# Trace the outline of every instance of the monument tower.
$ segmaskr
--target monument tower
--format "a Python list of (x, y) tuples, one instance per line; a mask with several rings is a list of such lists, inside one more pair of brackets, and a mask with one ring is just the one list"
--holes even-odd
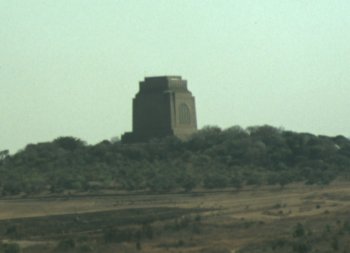
[(139, 91), (133, 100), (133, 119), (132, 132), (125, 133), (122, 137), (122, 142), (126, 143), (147, 141), (153, 138), (160, 138), (168, 136), (176, 136), (181, 139), (186, 139), (197, 130), (197, 126), (195, 104), (195, 100), (191, 93), (187, 88), (187, 81), (178, 76), (162, 76), (158, 77), (146, 77), (145, 80), (140, 82), (139, 87)]

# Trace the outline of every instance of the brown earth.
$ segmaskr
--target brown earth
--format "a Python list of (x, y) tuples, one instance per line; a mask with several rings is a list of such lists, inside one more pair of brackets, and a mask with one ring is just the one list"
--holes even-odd
[[(234, 190), (204, 192), (144, 195), (144, 194), (84, 196), (43, 197), (15, 199), (0, 199), (0, 237), (4, 243), (15, 242), (20, 245), (24, 253), (57, 252), (86, 252), (198, 252), (236, 252), (250, 245), (258, 245), (279, 238), (290, 238), (297, 223), (302, 223), (316, 234), (326, 226), (333, 226), (350, 218), (350, 183), (338, 182), (327, 186), (306, 186), (302, 184), (289, 185), (283, 189), (275, 187), (246, 188), (238, 192)], [(117, 229), (134, 235), (129, 238), (114, 242), (103, 239), (108, 229)], [(60, 250), (57, 244), (68, 238), (75, 240), (75, 247)], [(152, 236), (133, 236), (139, 231), (144, 231), (145, 224), (152, 227)]]

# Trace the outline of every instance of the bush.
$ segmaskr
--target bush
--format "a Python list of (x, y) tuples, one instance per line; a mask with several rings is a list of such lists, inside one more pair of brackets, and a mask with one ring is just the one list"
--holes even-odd
[(104, 232), (104, 239), (106, 243), (118, 243), (131, 240), (132, 236), (132, 234), (130, 231), (126, 231), (120, 230), (116, 228), (112, 228), (114, 229), (109, 229)]
[[(0, 246), (0, 252), (9, 253), (17, 253), (21, 252), (20, 246), (16, 243), (7, 243)], [(2, 252), (1, 250), (2, 248)]]
[(191, 190), (196, 187), (196, 182), (195, 178), (188, 175), (184, 176), (183, 176), (179, 178), (178, 182), (181, 187), (187, 192), (193, 191)]
[(143, 224), (142, 229), (142, 234), (148, 239), (153, 239), (154, 234), (153, 227), (149, 224)]
[(294, 243), (293, 247), (293, 251), (297, 253), (307, 253), (311, 251), (312, 247), (309, 242), (303, 241), (298, 241)]
[(210, 175), (204, 178), (204, 187), (208, 189), (220, 188), (224, 188), (227, 187), (228, 183), (228, 180), (226, 176), (221, 174), (213, 174), (215, 175)]
[(73, 239), (69, 238), (70, 239), (66, 238), (68, 239), (64, 239), (59, 242), (57, 246), (57, 249), (64, 251), (65, 251), (75, 248), (75, 241)]
[(170, 191), (176, 188), (177, 186), (177, 185), (174, 178), (173, 179), (173, 175), (156, 175), (155, 177), (151, 179), (148, 185), (151, 190), (151, 191), (158, 192)]
[(20, 228), (19, 230), (18, 226), (14, 225), (10, 225), (10, 226), (6, 228), (5, 232), (5, 236), (10, 238), (13, 239), (19, 239), (21, 237)]
[(0, 190), (2, 195), (14, 195), (23, 193), (32, 194), (40, 193), (49, 189), (54, 193), (62, 193), (66, 190), (92, 190), (109, 189), (117, 187), (123, 190), (143, 190), (148, 189), (158, 192), (164, 192), (181, 189), (190, 191), (199, 185), (209, 189), (231, 187), (238, 189), (245, 183), (249, 185), (259, 185), (266, 182), (283, 187), (292, 182), (301, 182), (324, 185), (339, 177), (349, 180), (350, 152), (350, 140), (342, 136), (333, 137), (317, 136), (305, 133), (296, 133), (268, 126), (252, 127), (245, 129), (236, 126), (225, 130), (215, 127), (206, 127), (196, 133), (187, 141), (181, 141), (174, 138), (167, 138), (149, 142), (129, 145), (118, 142), (113, 143), (105, 141), (95, 145), (88, 145), (82, 140), (72, 137), (60, 137), (51, 142), (30, 144), (24, 149), (13, 155), (9, 155), (8, 151), (0, 151)]
[(262, 184), (262, 180), (261, 175), (254, 173), (248, 173), (246, 176), (246, 184), (249, 185), (253, 185), (258, 186)]
[(87, 244), (82, 244), (81, 246), (80, 244), (78, 251), (82, 253), (93, 252), (93, 248), (89, 245)]
[(277, 239), (271, 242), (271, 247), (273, 250), (277, 250), (275, 249), (286, 247), (284, 246), (288, 245), (288, 241), (285, 239), (279, 238), (281, 239)]
[(19, 180), (17, 181), (8, 180), (10, 181), (6, 182), (5, 182), (4, 186), (3, 184), (2, 195), (6, 196), (7, 195), (16, 195), (20, 193), (21, 193), (23, 186)]
[(303, 237), (305, 235), (305, 231), (304, 226), (300, 223), (298, 223), (295, 228), (293, 234), (294, 237)]
[(232, 177), (230, 181), (230, 185), (238, 190), (240, 190), (241, 189), (243, 184), (243, 180), (239, 177), (235, 176), (237, 177)]

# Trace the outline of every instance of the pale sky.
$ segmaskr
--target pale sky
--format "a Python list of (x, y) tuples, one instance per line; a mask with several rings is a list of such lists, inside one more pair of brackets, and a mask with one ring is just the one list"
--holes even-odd
[(145, 76), (180, 75), (188, 81), (188, 86), (196, 99), (198, 126), (217, 125), (223, 128), (235, 125), (250, 126), (267, 124), (299, 132), (309, 132), (317, 134), (350, 136), (350, 0), (344, 0), (146, 0), (0, 0), (0, 150), (9, 149), (13, 153), (31, 143), (50, 141), (60, 136), (74, 136), (93, 144), (131, 130), (132, 99), (138, 90), (138, 84)]

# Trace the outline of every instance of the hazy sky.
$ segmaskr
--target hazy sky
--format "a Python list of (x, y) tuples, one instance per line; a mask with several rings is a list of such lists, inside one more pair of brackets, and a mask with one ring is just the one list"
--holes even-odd
[(217, 125), (223, 128), (234, 125), (246, 126), (267, 124), (299, 132), (310, 132), (318, 134), (350, 136), (350, 0), (344, 0), (175, 0), (122, 0), (0, 0), (0, 150), (7, 149), (14, 152), (28, 144), (51, 140), (60, 136), (76, 136), (92, 144), (131, 131), (132, 106), (131, 101), (138, 89), (138, 84), (145, 76), (162, 75), (179, 75), (188, 80), (188, 86), (196, 98), (199, 128), (205, 125)]

